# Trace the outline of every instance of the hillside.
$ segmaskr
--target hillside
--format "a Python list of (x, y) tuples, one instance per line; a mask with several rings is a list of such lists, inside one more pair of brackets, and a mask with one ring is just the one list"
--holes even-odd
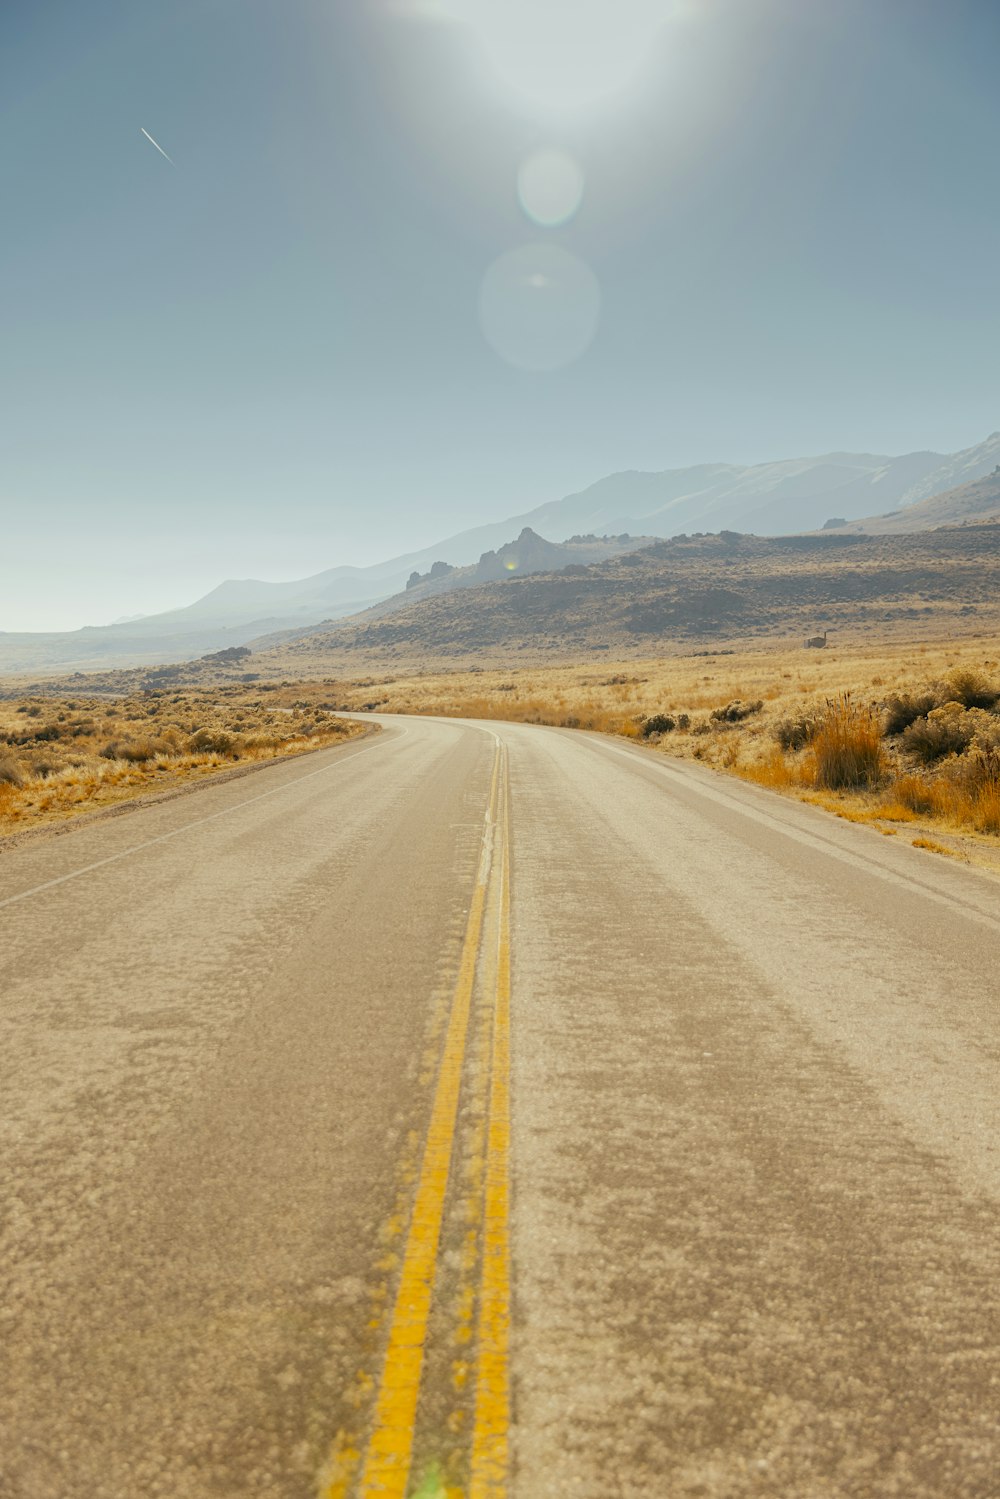
[(633, 537), (626, 533), (615, 537), (575, 536), (564, 542), (551, 542), (540, 536), (529, 527), (524, 527), (518, 537), (496, 549), (484, 552), (476, 564), (460, 568), (437, 560), (426, 575), (412, 573), (403, 593), (394, 595), (367, 611), (374, 617), (381, 617), (413, 602), (492, 581), (505, 581), (538, 573), (559, 571), (567, 567), (583, 567), (642, 549), (653, 543), (654, 537)]
[(384, 664), (493, 660), (518, 650), (548, 659), (573, 659), (601, 650), (644, 654), (729, 640), (804, 635), (828, 629), (835, 635), (874, 631), (886, 636), (993, 625), (1000, 616), (1000, 523), (886, 537), (836, 534), (765, 539), (725, 532), (718, 536), (681, 537), (592, 566), (486, 584), (417, 601), (401, 600), (393, 613), (370, 611), (334, 627), (322, 626), (279, 641), (263, 639), (255, 644), (254, 667), (257, 671), (364, 670)]
[(849, 523), (836, 529), (842, 532), (891, 535), (974, 522), (1000, 520), (1000, 464), (991, 474), (915, 503), (903, 509)]

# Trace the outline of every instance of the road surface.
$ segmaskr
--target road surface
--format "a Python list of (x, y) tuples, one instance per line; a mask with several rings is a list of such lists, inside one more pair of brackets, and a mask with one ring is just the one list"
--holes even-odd
[(0, 859), (0, 1086), (3, 1095), (0, 1494), (9, 1499), (250, 1499), (421, 1494), (477, 1499), (898, 1496), (902, 1499), (996, 1499), (1000, 1489), (999, 1093), (1000, 884), (948, 860), (620, 741), (539, 727), (385, 718), (381, 734), (7, 851)]

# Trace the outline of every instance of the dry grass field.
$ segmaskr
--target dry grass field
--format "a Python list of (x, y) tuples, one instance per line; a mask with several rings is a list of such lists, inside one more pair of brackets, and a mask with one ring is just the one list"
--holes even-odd
[(75, 692), (5, 694), (0, 700), (0, 836), (54, 823), (81, 812), (110, 807), (149, 794), (197, 781), (225, 769), (302, 753), (363, 732), (359, 724), (334, 717), (326, 704), (327, 692), (320, 684), (225, 684), (209, 689), (119, 695), (109, 692), (96, 693), (84, 678)]
[(960, 640), (831, 648), (759, 648), (620, 662), (603, 660), (579, 665), (442, 672), (422, 675), (370, 677), (336, 686), (337, 701), (345, 708), (450, 715), (540, 723), (610, 732), (646, 743), (664, 754), (693, 759), (784, 793), (814, 801), (847, 818), (869, 822), (888, 835), (909, 834), (916, 845), (985, 859), (1000, 851), (1000, 634)]

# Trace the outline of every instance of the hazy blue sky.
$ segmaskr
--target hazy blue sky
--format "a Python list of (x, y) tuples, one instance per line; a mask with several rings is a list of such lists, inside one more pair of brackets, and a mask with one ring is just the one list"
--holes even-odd
[[(619, 468), (666, 468), (704, 460), (756, 461), (839, 448), (893, 452), (966, 447), (1000, 425), (1000, 4), (992, 0), (382, 0), (6, 0), (0, 6), (0, 397), (0, 629), (68, 627), (189, 601), (225, 576), (295, 577), (341, 562), (369, 562), (567, 493)], [(594, 338), (579, 356), (555, 369), (525, 369), (507, 359), (546, 360), (505, 291), (505, 272), (533, 266), (538, 293), (559, 283), (550, 332), (565, 354)], [(521, 178), (537, 217), (557, 217), (583, 181), (582, 202), (568, 223), (533, 223), (518, 198), (518, 173), (539, 151), (568, 153), (547, 200)]]

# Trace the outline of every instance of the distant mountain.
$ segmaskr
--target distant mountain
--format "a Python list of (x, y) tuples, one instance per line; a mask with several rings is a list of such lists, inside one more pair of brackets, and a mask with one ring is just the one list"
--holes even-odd
[(695, 530), (714, 532), (725, 528), (762, 535), (785, 535), (818, 529), (831, 516), (851, 520), (890, 509), (901, 509), (960, 482), (984, 477), (1000, 460), (1000, 432), (996, 432), (983, 443), (952, 456), (922, 451), (893, 459), (882, 455), (837, 453), (752, 466), (708, 465), (659, 473), (625, 472), (603, 479), (586, 490), (514, 519), (554, 537), (580, 530), (645, 532), (665, 537)]
[(1000, 431), (994, 431), (984, 442), (947, 458), (940, 467), (908, 489), (902, 498), (901, 505), (907, 506), (986, 476), (1000, 463)]
[[(244, 644), (269, 632), (293, 629), (349, 615), (402, 592), (414, 571), (422, 576), (437, 562), (464, 569), (527, 528), (557, 544), (579, 534), (614, 535), (628, 533), (666, 538), (683, 533), (731, 530), (770, 536), (815, 530), (832, 518), (849, 522), (915, 506), (927, 498), (989, 475), (1000, 460), (1000, 431), (977, 446), (949, 456), (926, 451), (894, 458), (882, 455), (837, 453), (750, 466), (710, 464), (658, 473), (626, 472), (612, 475), (577, 493), (498, 522), (472, 528), (421, 550), (368, 567), (336, 566), (304, 579), (281, 582), (228, 580), (191, 605), (143, 618), (69, 632), (33, 634), (0, 633), (0, 673), (177, 661)], [(925, 524), (914, 510), (914, 525)]]
[(848, 523), (841, 527), (831, 527), (828, 522), (826, 528), (874, 535), (921, 531), (944, 526), (1000, 520), (1000, 464), (991, 474), (889, 513)]

